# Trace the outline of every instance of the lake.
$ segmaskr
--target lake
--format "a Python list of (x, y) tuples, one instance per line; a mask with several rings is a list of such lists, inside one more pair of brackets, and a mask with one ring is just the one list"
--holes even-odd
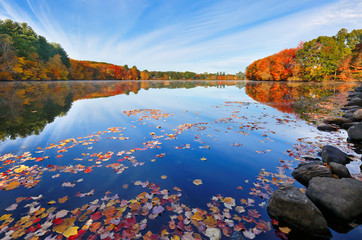
[[(287, 235), (272, 225), (266, 211), (266, 203), (271, 193), (282, 183), (291, 183), (303, 189), (291, 176), (291, 171), (306, 157), (316, 157), (324, 144), (331, 144), (360, 159), (353, 146), (346, 142), (346, 131), (330, 133), (318, 131), (315, 126), (323, 117), (337, 115), (349, 91), (360, 84), (353, 83), (303, 83), (235, 81), (92, 81), (0, 83), (0, 199), (0, 239), (29, 239), (37, 235), (42, 239), (58, 239), (63, 236), (73, 239), (101, 239), (134, 238), (157, 239), (161, 236), (167, 239), (203, 239), (220, 234), (225, 240), (235, 232), (243, 231), (246, 238), (265, 239), (285, 239)], [(333, 239), (359, 239), (362, 234), (361, 226), (348, 230), (332, 226)], [(353, 162), (347, 166), (352, 173), (359, 173), (359, 165)], [(290, 239), (299, 239), (292, 232), (288, 234)]]

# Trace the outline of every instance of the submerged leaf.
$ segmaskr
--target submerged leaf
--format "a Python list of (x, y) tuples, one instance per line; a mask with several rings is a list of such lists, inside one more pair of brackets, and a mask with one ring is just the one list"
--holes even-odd
[(195, 179), (193, 182), (193, 184), (198, 185), (203, 184), (202, 180), (198, 179)]

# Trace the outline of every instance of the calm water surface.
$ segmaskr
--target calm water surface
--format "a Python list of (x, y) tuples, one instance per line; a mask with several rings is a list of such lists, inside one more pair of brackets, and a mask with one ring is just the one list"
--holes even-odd
[[(43, 239), (62, 235), (76, 239), (97, 238), (101, 239), (145, 237), (156, 240), (158, 236), (190, 239), (207, 238), (219, 230), (225, 240), (234, 232), (246, 229), (245, 237), (260, 239), (277, 239), (285, 237), (278, 229), (274, 229), (266, 212), (266, 202), (272, 191), (282, 182), (294, 182), (290, 176), (291, 170), (305, 156), (315, 156), (320, 149), (319, 145), (329, 141), (357, 156), (345, 143), (346, 132), (330, 133), (319, 132), (312, 123), (318, 122), (323, 116), (336, 113), (340, 102), (356, 84), (267, 83), (234, 81), (176, 81), (172, 82), (134, 81), (114, 82), (99, 82), (0, 83), (0, 158), (1, 162), (0, 195), (0, 237), (27, 238), (38, 236)], [(333, 230), (333, 239), (360, 239), (362, 230), (358, 227), (343, 234)], [(349, 169), (354, 173), (358, 173), (358, 165), (350, 164)]]

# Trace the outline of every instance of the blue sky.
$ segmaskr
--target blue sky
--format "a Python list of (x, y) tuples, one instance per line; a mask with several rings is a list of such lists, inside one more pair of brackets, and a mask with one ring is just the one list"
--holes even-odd
[(60, 43), (72, 59), (102, 61), (122, 65), (127, 64), (131, 66), (136, 65), (139, 69), (184, 71), (205, 72), (221, 72), (234, 73), (244, 70), (253, 61), (287, 48), (296, 47), (300, 41), (307, 41), (321, 35), (333, 36), (342, 28), (353, 29), (362, 28), (362, 1), (357, 0), (211, 0), (0, 0), (0, 16), (2, 20), (9, 18), (19, 22), (26, 22), (40, 35), (46, 37), (48, 41)]

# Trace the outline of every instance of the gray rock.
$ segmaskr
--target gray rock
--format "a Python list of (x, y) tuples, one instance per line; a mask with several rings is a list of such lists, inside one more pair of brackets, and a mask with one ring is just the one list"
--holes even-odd
[(360, 106), (362, 106), (362, 99), (358, 97), (355, 97), (353, 98), (349, 101), (348, 102), (346, 105), (347, 106), (355, 105)]
[(325, 219), (318, 208), (296, 187), (292, 185), (282, 185), (272, 194), (268, 202), (267, 207), (267, 211), (269, 215), (273, 218), (290, 226), (299, 230), (310, 233), (312, 235), (317, 235), (330, 236), (331, 234)]
[(355, 92), (362, 92), (362, 84), (361, 86), (354, 89)]
[(362, 140), (362, 122), (359, 123), (349, 128), (347, 132), (348, 132), (348, 135), (351, 140), (357, 141)]
[(341, 220), (349, 222), (357, 218), (362, 215), (362, 182), (355, 179), (349, 178), (338, 179), (328, 178), (324, 178), (316, 177), (311, 180), (307, 189), (306, 193), (309, 199), (321, 209), (328, 212), (337, 217)]
[(362, 109), (359, 109), (355, 111), (353, 115), (353, 117), (357, 119), (358, 120), (362, 120)]
[(342, 124), (341, 128), (347, 130), (351, 127), (359, 123), (360, 122), (353, 122), (349, 123), (346, 123)]
[(340, 109), (347, 112), (354, 111), (360, 108), (360, 106), (352, 105), (350, 106), (341, 107)]
[(331, 172), (328, 167), (327, 167), (321, 162), (312, 162), (308, 163), (303, 163), (299, 164), (297, 168), (296, 167), (292, 173), (292, 176), (299, 182), (305, 186), (308, 186), (309, 181), (313, 178), (316, 177), (328, 177), (332, 178), (333, 176)]
[(341, 125), (345, 123), (349, 123), (352, 122), (350, 119), (342, 117), (331, 117), (327, 118), (323, 121), (328, 124), (332, 124)]
[(318, 130), (323, 131), (331, 132), (332, 131), (338, 131), (338, 128), (332, 125), (326, 124), (322, 125), (318, 125), (317, 128)]
[(358, 120), (354, 118), (353, 113), (355, 112), (347, 112), (343, 114), (342, 117), (347, 118), (351, 120), (353, 122), (357, 121)]
[(350, 161), (350, 159), (347, 154), (335, 147), (330, 145), (325, 145), (327, 146), (324, 146), (321, 153), (322, 159), (322, 161), (327, 163), (328, 165), (330, 162), (334, 162), (345, 165), (349, 163)]
[(339, 164), (334, 162), (330, 162), (329, 165), (331, 169), (331, 172), (336, 175), (340, 178), (351, 178), (350, 172), (349, 171), (345, 165)]

